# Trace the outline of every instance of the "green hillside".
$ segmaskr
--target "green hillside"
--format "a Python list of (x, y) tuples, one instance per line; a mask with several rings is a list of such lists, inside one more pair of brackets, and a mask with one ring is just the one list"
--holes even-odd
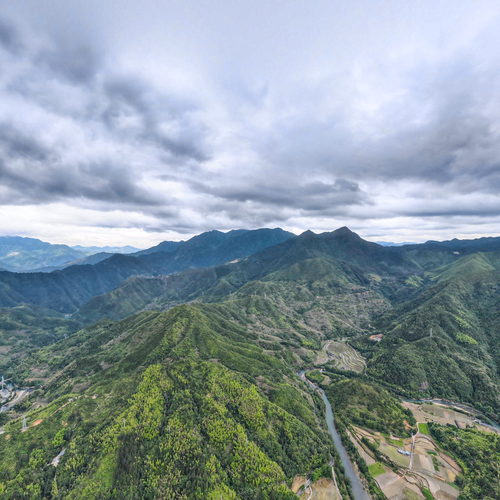
[(378, 385), (357, 379), (342, 378), (326, 387), (326, 391), (338, 417), (346, 423), (350, 423), (376, 431), (403, 437), (411, 435), (406, 424), (414, 425), (415, 421), (410, 412), (406, 411), (395, 397)]
[[(255, 337), (234, 323), (223, 318), (217, 308), (201, 306), (179, 306), (166, 313), (145, 312), (118, 323), (105, 323), (80, 332), (38, 352), (23, 365), (18, 376), (39, 375), (29, 383), (43, 384), (44, 390), (35, 391), (27, 420), (38, 425), (20, 433), (21, 419), (6, 424), (0, 449), (0, 487), (7, 498), (23, 497), (24, 492), (37, 495), (57, 494), (66, 498), (132, 498), (142, 494), (141, 498), (270, 498), (293, 498), (287, 485), (295, 474), (311, 472), (326, 465), (334, 451), (326, 438), (320, 413), (306, 398), (301, 384), (286, 365), (257, 346)], [(58, 469), (47, 465), (64, 447), (66, 451)], [(37, 398), (52, 402), (37, 409)]]
[(456, 483), (462, 490), (460, 498), (466, 500), (474, 500), (478, 498), (490, 499), (497, 498), (500, 487), (500, 478), (498, 472), (498, 465), (500, 461), (500, 438), (498, 434), (486, 433), (473, 429), (457, 429), (451, 426), (444, 426), (432, 424), (430, 428), (432, 436), (441, 446), (455, 457), (463, 470), (463, 476), (457, 477)]
[(85, 257), (86, 253), (65, 245), (51, 244), (37, 239), (15, 236), (0, 236), (0, 268), (11, 271), (18, 272), (22, 272), (39, 268), (63, 265), (80, 258)]
[(0, 374), (12, 374), (11, 370), (23, 359), (39, 348), (53, 343), (76, 331), (80, 325), (76, 320), (66, 318), (62, 315), (36, 307), (24, 305), (11, 308), (0, 308)]
[[(412, 247), (406, 261), (405, 250), (377, 248), (342, 229), (325, 235), (306, 234), (265, 250), (234, 264), (185, 272), (165, 278), (134, 278), (112, 292), (94, 299), (80, 309), (79, 318), (89, 321), (107, 317), (119, 319), (144, 308), (165, 309), (187, 301), (219, 302), (224, 308), (223, 313), (242, 325), (260, 331), (262, 336), (281, 339), (281, 346), (293, 352), (305, 362), (312, 360), (301, 346), (318, 347), (323, 339), (349, 336), (356, 347), (368, 357), (368, 374), (395, 387), (400, 387), (415, 397), (437, 396), (476, 403), (493, 416), (498, 410), (498, 358), (499, 284), (499, 252), (476, 253), (460, 257), (438, 247), (439, 265), (429, 272), (431, 248), (421, 250), (419, 265), (415, 264), (417, 248)], [(367, 334), (384, 333), (381, 343), (370, 342)], [(443, 267), (443, 251), (452, 261)]]
[[(301, 302), (313, 303), (321, 298), (325, 301), (337, 301), (340, 295), (357, 297), (361, 307), (380, 309), (387, 297), (393, 295), (400, 290), (406, 274), (417, 269), (413, 263), (407, 262), (395, 251), (363, 240), (345, 227), (334, 232), (317, 235), (307, 233), (266, 249), (236, 263), (207, 269), (190, 270), (167, 278), (152, 279), (139, 277), (125, 283), (111, 292), (91, 300), (80, 309), (80, 317), (95, 320), (105, 317), (119, 319), (145, 307), (166, 308), (187, 301), (196, 299), (210, 302), (223, 300), (232, 294), (278, 296), (288, 301), (293, 300), (301, 311), (305, 307)], [(361, 318), (352, 318), (356, 321), (366, 320), (366, 314)], [(131, 300), (134, 295), (140, 300)], [(279, 291), (274, 287), (278, 283)], [(362, 296), (367, 293), (367, 300)]]
[[(169, 275), (137, 276), (142, 264), (126, 279), (103, 295), (92, 298), (71, 317), (25, 305), (1, 309), (2, 372), (12, 376), (18, 386), (30, 386), (34, 391), (20, 404), (2, 416), (5, 432), (0, 435), (0, 491), (5, 498), (291, 498), (290, 483), (297, 474), (328, 478), (330, 460), (336, 453), (326, 432), (321, 399), (296, 375), (299, 370), (322, 366), (325, 372), (313, 371), (326, 390), (340, 425), (351, 423), (388, 434), (407, 436), (414, 417), (399, 404), (398, 396), (447, 398), (470, 403), (494, 419), (499, 410), (498, 385), (500, 306), (500, 251), (460, 252), (438, 244), (387, 248), (365, 241), (343, 227), (335, 232), (318, 235), (307, 232), (232, 263), (191, 269)], [(98, 270), (110, 265), (120, 277), (124, 260), (159, 262), (165, 252), (151, 252), (136, 257), (120, 256), (75, 271), (74, 284), (86, 272), (85, 279), (61, 296), (76, 307), (89, 292), (87, 279), (98, 280), (102, 287), (111, 276)], [(347, 343), (366, 359), (366, 369), (360, 374), (341, 372), (325, 347), (328, 338)], [(29, 292), (48, 301), (65, 286), (64, 278), (47, 294), (45, 284)], [(340, 491), (346, 499), (350, 495), (339, 459), (334, 462)], [(18, 298), (4, 280), (0, 289), (14, 304)], [(35, 278), (21, 274), (18, 278), (29, 291)], [(49, 464), (63, 450), (58, 467)], [(20, 433), (24, 415), (29, 428)], [(381, 333), (380, 342), (369, 337)]]
[(498, 293), (500, 281), (499, 255), (495, 253), (467, 256), (435, 273), (432, 284), (421, 292), (416, 298), (393, 309), (377, 321), (377, 328), (386, 335), (376, 347), (365, 338), (357, 343), (358, 347), (367, 349), (367, 353), (371, 358), (368, 364), (368, 371), (372, 376), (409, 389), (414, 395), (425, 394), (475, 403), (491, 414), (498, 412), (499, 404), (498, 377), (499, 357), (499, 324), (500, 297)]
[(127, 255), (116, 254), (92, 265), (73, 265), (64, 269), (46, 273), (39, 272), (31, 273), (0, 272), (0, 306), (10, 307), (25, 303), (43, 307), (66, 313), (72, 313), (92, 298), (110, 291), (132, 276), (153, 276), (169, 274), (192, 268), (219, 265), (229, 261), (245, 257), (255, 252), (277, 244), (292, 238), (292, 234), (277, 228), (246, 231), (237, 231), (232, 235), (215, 231), (204, 233), (181, 244), (175, 252), (156, 252)]

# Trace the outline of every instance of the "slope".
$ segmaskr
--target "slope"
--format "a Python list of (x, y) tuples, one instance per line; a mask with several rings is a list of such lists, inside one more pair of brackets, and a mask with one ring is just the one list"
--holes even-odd
[[(255, 331), (261, 331), (260, 344), (277, 341), (297, 357), (297, 363), (310, 361), (324, 339), (344, 336), (359, 337), (353, 344), (369, 358), (368, 374), (398, 388), (403, 388), (416, 397), (437, 396), (478, 403), (491, 416), (498, 411), (498, 365), (499, 277), (498, 253), (491, 252), (456, 255), (448, 250), (438, 250), (438, 258), (430, 257), (428, 247), (420, 252), (386, 248), (366, 242), (342, 227), (339, 231), (318, 235), (308, 233), (260, 252), (237, 263), (150, 279), (135, 278), (107, 295), (97, 297), (80, 309), (79, 319), (91, 321), (106, 317), (117, 319), (144, 308), (166, 309), (186, 301), (220, 302), (225, 314)], [(384, 333), (383, 342), (375, 343), (368, 339), (367, 333)], [(430, 262), (440, 262), (451, 261), (444, 266), (426, 270)]]
[(22, 272), (37, 268), (63, 265), (76, 259), (84, 257), (85, 253), (68, 246), (52, 244), (33, 238), (28, 238), (16, 236), (0, 236), (0, 267), (10, 271)]
[[(185, 272), (165, 278), (148, 279), (136, 278), (124, 284), (109, 294), (97, 297), (81, 308), (78, 315), (82, 318), (93, 321), (105, 317), (119, 319), (144, 308), (166, 308), (190, 300), (219, 301), (233, 294), (278, 296), (290, 301), (293, 294), (297, 309), (311, 308), (316, 297), (323, 296), (326, 302), (330, 299), (336, 301), (341, 295), (349, 302), (349, 296), (358, 298), (361, 309), (365, 303), (369, 310), (374, 303), (377, 310), (383, 307), (387, 296), (394, 295), (402, 286), (407, 275), (419, 269), (412, 263), (406, 262), (397, 251), (363, 240), (345, 227), (335, 231), (317, 235), (309, 231), (299, 236), (268, 248), (236, 263), (200, 270)], [(365, 322), (370, 314), (360, 314), (360, 322)]]
[(51, 311), (32, 306), (21, 305), (11, 308), (0, 308), (0, 375), (12, 375), (11, 369), (21, 360), (38, 348), (55, 342), (76, 331), (80, 326), (78, 322)]
[(431, 285), (424, 288), (416, 298), (397, 307), (382, 317), (377, 324), (378, 331), (385, 334), (381, 342), (375, 346), (364, 338), (357, 346), (363, 349), (371, 358), (368, 364), (368, 373), (408, 389), (415, 395), (437, 396), (472, 402), (491, 415), (497, 413), (499, 406), (499, 388), (498, 381), (499, 355), (500, 265), (500, 252), (467, 254), (454, 263), (437, 270), (431, 276)]
[[(104, 323), (82, 331), (52, 346), (43, 349), (21, 368), (29, 383), (37, 383), (31, 376), (34, 372), (43, 386), (30, 397), (33, 404), (26, 417), (30, 426), (26, 432), (19, 432), (22, 420), (16, 419), (5, 425), (0, 448), (0, 491), (5, 498), (21, 497), (27, 492), (33, 496), (53, 495), (68, 498), (207, 498), (276, 499), (294, 498), (287, 486), (295, 474), (329, 469), (330, 454), (334, 453), (321, 423), (322, 419), (306, 397), (302, 384), (282, 361), (267, 354), (255, 344), (255, 336), (223, 317), (210, 305), (178, 306), (168, 312), (144, 312), (118, 323)], [(347, 499), (348, 493), (339, 468), (340, 489)], [(58, 467), (52, 467), (49, 462), (63, 450)]]
[(168, 274), (192, 267), (223, 263), (236, 258), (244, 257), (255, 251), (288, 239), (291, 235), (279, 229), (267, 230), (245, 231), (238, 236), (231, 237), (223, 244), (214, 247), (206, 241), (214, 239), (209, 232), (198, 237), (199, 244), (186, 248), (186, 253), (180, 250), (174, 254), (163, 252), (134, 256), (116, 254), (94, 265), (77, 265), (49, 273), (20, 273), (0, 272), (0, 306), (13, 306), (23, 303), (33, 304), (63, 312), (72, 312), (92, 297), (108, 292), (133, 275), (150, 275)]

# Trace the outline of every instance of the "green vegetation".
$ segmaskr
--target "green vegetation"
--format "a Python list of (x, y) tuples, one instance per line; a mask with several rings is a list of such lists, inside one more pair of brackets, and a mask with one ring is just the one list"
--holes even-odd
[(419, 432), (423, 434), (430, 435), (429, 427), (427, 423), (418, 423), (418, 428)]
[(324, 378), (323, 374), (318, 370), (314, 370), (306, 373), (306, 377), (311, 381), (314, 383), (319, 384), (323, 383)]
[[(359, 453), (356, 447), (351, 440), (347, 432), (347, 427), (341, 419), (336, 419), (336, 425), (338, 432), (341, 437), (343, 444), (347, 451), (351, 459), (356, 465), (368, 484), (371, 497), (377, 500), (382, 500), (386, 498), (371, 473), (365, 461)], [(380, 460), (382, 455), (376, 454), (374, 455)]]
[(463, 344), (476, 345), (478, 344), (477, 340), (470, 336), (462, 333), (457, 333), (456, 337), (457, 341)]
[(426, 500), (435, 500), (435, 498), (432, 494), (430, 490), (426, 488), (422, 488), (421, 490)]
[(0, 308), (0, 374), (12, 376), (15, 372), (16, 366), (25, 358), (39, 348), (53, 343), (69, 335), (78, 329), (80, 325), (77, 321), (66, 318), (60, 314), (33, 306), (22, 305), (10, 308)]
[(402, 447), (404, 446), (404, 443), (403, 439), (393, 439), (389, 437), (387, 437), (387, 441), (392, 444), (397, 446)]
[[(366, 242), (346, 229), (322, 235), (306, 234), (265, 250), (235, 264), (181, 273), (170, 278), (135, 278), (105, 295), (92, 299), (80, 312), (81, 317), (95, 320), (103, 317), (122, 318), (144, 307), (166, 308), (194, 299), (210, 302), (224, 302), (227, 312), (245, 326), (251, 325), (264, 335), (278, 335), (307, 365), (312, 362), (309, 352), (318, 347), (324, 338), (357, 337), (349, 342), (367, 358), (367, 375), (415, 398), (434, 396), (470, 402), (494, 418), (498, 410), (500, 393), (496, 368), (500, 361), (500, 346), (493, 332), (498, 331), (500, 320), (497, 289), (500, 278), (500, 252), (474, 253), (459, 257), (440, 245), (427, 245), (385, 248)], [(371, 342), (364, 333), (368, 331), (384, 333), (381, 343)]]
[(383, 465), (379, 462), (376, 462), (368, 466), (368, 469), (370, 473), (374, 478), (384, 473), (385, 469)]
[(464, 429), (458, 429), (453, 426), (443, 426), (431, 423), (429, 427), (432, 436), (442, 448), (454, 456), (463, 470), (463, 476), (456, 477), (456, 483), (461, 489), (460, 498), (464, 500), (475, 500), (479, 498), (488, 499), (496, 498), (500, 489), (500, 479), (498, 473), (498, 465), (500, 461), (500, 436), (495, 433), (486, 433), (472, 428)]
[[(376, 444), (364, 439), (378, 461), (369, 468), (347, 436), (351, 424), (380, 432), (396, 447), (416, 423), (410, 412), (402, 407), (395, 394), (418, 398), (436, 396), (470, 402), (494, 418), (499, 409), (498, 386), (500, 307), (500, 253), (497, 246), (482, 254), (466, 244), (459, 257), (453, 251), (457, 242), (386, 248), (364, 241), (346, 228), (320, 235), (306, 233), (294, 239), (280, 231), (257, 235), (206, 233), (187, 246), (173, 243), (135, 257), (117, 256), (95, 264), (44, 275), (0, 274), (0, 304), (14, 306), (0, 309), (0, 373), (15, 377), (16, 384), (35, 387), (29, 398), (1, 418), (5, 433), (0, 436), (0, 498), (136, 498), (281, 499), (293, 498), (288, 486), (295, 474), (306, 474), (313, 479), (330, 476), (330, 459), (334, 457), (336, 478), (343, 498), (349, 498), (349, 488), (326, 430), (319, 396), (297, 377), (297, 371), (307, 369), (307, 379), (323, 386), (334, 409), (339, 433), (376, 499), (384, 497), (373, 477), (395, 464), (380, 453)], [(498, 458), (498, 439), (474, 431), (420, 424), (419, 431), (432, 434), (443, 449), (451, 451), (465, 471), (457, 480), (465, 499), (493, 497), (497, 484), (492, 466)], [(356, 348), (367, 359), (364, 373), (339, 371), (331, 360), (322, 365), (325, 373), (310, 369), (325, 353), (318, 350), (333, 339)], [(19, 302), (45, 305), (61, 311), (77, 311), (71, 318)], [(371, 333), (383, 333), (381, 343), (368, 340)], [(64, 450), (57, 468), (49, 463)], [(23, 414), (30, 428), (20, 433)], [(234, 259), (239, 262), (200, 268)]]
[(346, 422), (377, 431), (398, 436), (410, 436), (406, 423), (413, 426), (415, 422), (411, 413), (403, 408), (398, 400), (386, 390), (377, 385), (358, 378), (349, 379), (345, 378), (332, 383), (325, 388), (328, 396), (335, 410), (335, 414), (341, 419)]
[[(244, 257), (258, 251), (285, 241), (292, 235), (280, 229), (235, 230), (227, 233), (216, 231), (204, 233), (178, 245), (171, 252), (155, 251), (134, 256), (115, 254), (104, 260), (92, 265), (71, 266), (61, 270), (49, 273), (29, 273), (1, 272), (0, 277), (0, 306), (10, 307), (24, 303), (52, 309), (60, 312), (71, 313), (94, 297), (109, 292), (132, 276), (152, 276), (175, 273), (190, 268), (219, 265), (232, 260)], [(138, 312), (137, 309), (126, 313)]]
[[(0, 488), (6, 498), (23, 498), (24, 494), (43, 496), (55, 490), (64, 498), (134, 498), (141, 494), (140, 498), (258, 498), (281, 499), (294, 498), (286, 484), (299, 472), (319, 477), (327, 471), (331, 454), (336, 454), (325, 431), (318, 426), (315, 410), (300, 393), (301, 388), (279, 382), (284, 374), (292, 378), (292, 373), (274, 357), (267, 355), (254, 344), (252, 335), (225, 319), (212, 306), (180, 306), (166, 313), (146, 312), (118, 323), (107, 323), (79, 332), (55, 345), (43, 349), (30, 359), (30, 365), (36, 363), (40, 372), (55, 373), (45, 391), (53, 399), (49, 405), (27, 412), (27, 424), (39, 423), (21, 434), (21, 418), (8, 422), (0, 439)], [(63, 448), (67, 449), (58, 468), (47, 465)], [(339, 468), (340, 489), (348, 496), (347, 489)], [(254, 376), (266, 387), (265, 393), (256, 385)], [(55, 363), (48, 355), (55, 355)]]
[(500, 253), (476, 254), (464, 257), (436, 271), (428, 286), (410, 300), (389, 311), (377, 320), (377, 330), (385, 332), (382, 342), (375, 347), (365, 339), (359, 339), (354, 346), (369, 358), (367, 373), (375, 378), (389, 381), (393, 384), (405, 388), (412, 397), (435, 396), (461, 401), (469, 401), (494, 418), (498, 412), (500, 402), (497, 369), (500, 362), (500, 345), (494, 333), (500, 328), (500, 305), (497, 290), (500, 279)]

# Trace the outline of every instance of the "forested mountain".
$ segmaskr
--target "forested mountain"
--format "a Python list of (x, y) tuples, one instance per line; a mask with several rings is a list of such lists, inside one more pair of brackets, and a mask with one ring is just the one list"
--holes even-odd
[(170, 264), (172, 272), (188, 268), (207, 267), (216, 265), (245, 257), (295, 237), (296, 236), (279, 228), (271, 229), (264, 228), (255, 230), (235, 230), (227, 232), (211, 231), (200, 234), (186, 241), (177, 242), (165, 241), (154, 247), (137, 253), (134, 255), (149, 255), (161, 252), (169, 254)]
[[(5, 425), (6, 434), (17, 434), (0, 448), (0, 463), (9, 465), (0, 470), (1, 492), (8, 497), (22, 496), (25, 491), (41, 496), (59, 496), (71, 498), (135, 498), (140, 491), (146, 498), (263, 498), (276, 499), (295, 498), (286, 485), (294, 475), (327, 467), (330, 456), (335, 453), (319, 423), (322, 419), (305, 397), (303, 383), (282, 384), (284, 380), (292, 381), (293, 375), (284, 363), (255, 344), (256, 336), (223, 317), (216, 308), (200, 305), (179, 307), (165, 313), (145, 312), (118, 323), (106, 323), (78, 333), (50, 348), (41, 349), (24, 368), (28, 377), (36, 370), (36, 381), (44, 383), (44, 396), (51, 399), (50, 405), (28, 412), (26, 419), (40, 423), (22, 435), (18, 435), (19, 420)], [(40, 465), (50, 460), (66, 448), (65, 464), (59, 468), (45, 467), (40, 473)], [(342, 481), (339, 486), (346, 496), (346, 487)], [(16, 473), (22, 470), (22, 482)]]
[[(499, 411), (500, 240), (492, 238), (472, 243), (432, 244), (387, 247), (366, 241), (345, 227), (321, 235), (308, 231), (295, 238), (280, 230), (209, 232), (185, 242), (168, 244), (131, 256), (115, 255), (94, 265), (75, 266), (48, 274), (0, 273), (0, 300), (11, 307), (0, 309), (0, 348), (6, 356), (0, 365), (3, 374), (33, 391), (15, 410), (2, 414), (4, 435), (0, 435), (0, 497), (13, 498), (55, 498), (162, 498), (265, 499), (296, 498), (290, 490), (293, 477), (330, 478), (332, 457), (338, 490), (345, 499), (351, 494), (339, 458), (326, 433), (321, 399), (297, 373), (321, 365), (325, 375), (310, 373), (311, 380), (320, 380), (343, 426), (355, 424), (379, 432), (410, 437), (416, 420), (400, 404), (400, 395), (415, 398), (441, 397), (468, 403), (494, 419)], [(339, 345), (362, 360), (359, 371), (342, 365), (328, 346)], [(369, 492), (383, 498), (371, 479)]]
[[(289, 340), (296, 335), (304, 341), (304, 332), (314, 341), (348, 335), (368, 359), (368, 373), (389, 383), (403, 388), (413, 395), (422, 394), (479, 402), (489, 411), (498, 411), (498, 336), (500, 301), (499, 252), (486, 252), (463, 256), (440, 247), (433, 252), (425, 245), (416, 248), (384, 247), (363, 240), (345, 227), (333, 232), (316, 235), (309, 232), (251, 256), (237, 263), (212, 268), (195, 270), (166, 277), (148, 278), (132, 278), (108, 294), (95, 298), (81, 308), (78, 317), (85, 321), (107, 318), (119, 319), (145, 308), (164, 309), (188, 301), (239, 303), (240, 312), (246, 310), (245, 302), (256, 301), (254, 317), (279, 315), (287, 320), (283, 324)], [(367, 336), (378, 332), (384, 336), (382, 342), (374, 344)], [(448, 262), (445, 266), (434, 267), (436, 263)]]
[[(114, 288), (127, 278), (134, 275), (149, 275), (170, 274), (187, 268), (218, 264), (246, 256), (252, 253), (290, 238), (292, 235), (280, 229), (262, 229), (253, 231), (240, 231), (226, 238), (225, 233), (211, 232), (200, 235), (180, 246), (177, 253), (161, 252), (153, 252), (135, 256), (115, 254), (93, 265), (74, 265), (64, 269), (48, 273), (18, 273), (0, 272), (0, 306), (13, 306), (24, 303), (46, 307), (61, 312), (72, 312), (94, 296), (105, 293)], [(182, 251), (185, 245), (186, 251)]]
[[(192, 270), (167, 277), (148, 278), (134, 277), (108, 294), (97, 297), (84, 306), (80, 312), (83, 317), (95, 320), (105, 316), (115, 319), (122, 318), (145, 307), (166, 307), (190, 300), (201, 299), (208, 301), (218, 300), (237, 292), (241, 294), (266, 294), (266, 287), (273, 290), (268, 294), (271, 298), (277, 296), (276, 287), (288, 289), (279, 293), (287, 294), (287, 301), (291, 294), (298, 296), (299, 302), (305, 299), (299, 295), (305, 293), (312, 304), (320, 295), (329, 300), (338, 300), (339, 296), (348, 295), (348, 302), (358, 295), (370, 294), (371, 300), (360, 299), (361, 307), (400, 299), (414, 292), (414, 287), (408, 286), (407, 281), (410, 276), (422, 274), (431, 261), (455, 261), (460, 257), (446, 250), (438, 250), (429, 256), (427, 249), (410, 249), (406, 251), (396, 247), (385, 247), (364, 240), (347, 228), (341, 228), (332, 232), (317, 234), (308, 231), (297, 237), (266, 249), (238, 262), (206, 269)], [(360, 321), (359, 317), (352, 320)]]
[(19, 360), (24, 358), (38, 348), (55, 342), (71, 334), (81, 327), (80, 323), (74, 319), (68, 318), (51, 310), (47, 310), (35, 306), (21, 305), (16, 307), (6, 308), (0, 308), (0, 374), (4, 374), (6, 370), (16, 366)]
[(498, 250), (500, 245), (500, 237), (482, 237), (482, 238), (463, 240), (455, 238), (451, 240), (443, 241), (438, 241), (430, 240), (423, 244), (416, 244), (412, 243), (403, 245), (407, 249), (425, 247), (435, 249), (445, 249), (461, 253), (471, 253), (479, 251), (491, 251)]
[(48, 272), (66, 267), (73, 264), (86, 263), (95, 263), (103, 259), (90, 258), (92, 256), (106, 252), (108, 257), (114, 253), (124, 254), (138, 252), (136, 248), (130, 246), (120, 247), (99, 247), (71, 246), (59, 244), (53, 244), (33, 238), (14, 236), (0, 236), (0, 269), (17, 272)]
[[(371, 350), (368, 372), (393, 383), (410, 389), (415, 393), (422, 389), (451, 399), (473, 401), (484, 404), (497, 411), (500, 405), (497, 378), (500, 361), (499, 355), (500, 343), (500, 252), (468, 254), (452, 264), (436, 270), (430, 277), (430, 286), (417, 285), (423, 289), (414, 299), (404, 303), (382, 316), (376, 324), (378, 330), (386, 334), (376, 349)], [(369, 348), (368, 341), (363, 339), (363, 343)]]

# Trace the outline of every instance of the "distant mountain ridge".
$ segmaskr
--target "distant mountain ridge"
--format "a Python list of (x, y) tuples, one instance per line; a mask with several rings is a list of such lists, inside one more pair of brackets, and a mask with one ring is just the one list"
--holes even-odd
[[(459, 239), (455, 238), (451, 240), (439, 241), (430, 240), (420, 245), (430, 248), (445, 248), (454, 251), (464, 252), (487, 251), (496, 251), (500, 246), (500, 236), (494, 237), (483, 237), (475, 239)], [(407, 248), (414, 248), (418, 246), (418, 244), (408, 244), (403, 246)]]
[(141, 250), (137, 248), (129, 245), (123, 246), (86, 246), (76, 245), (71, 247), (75, 249), (82, 252), (88, 255), (102, 252), (111, 253), (109, 254), (115, 253), (128, 254), (135, 253)]
[(385, 247), (365, 240), (345, 226), (334, 231), (317, 234), (307, 230), (300, 235), (255, 253), (238, 262), (204, 269), (194, 269), (182, 272), (166, 278), (161, 276), (150, 278), (138, 276), (128, 280), (111, 292), (94, 298), (81, 309), (83, 317), (89, 317), (95, 320), (105, 317), (120, 319), (141, 309), (153, 301), (156, 306), (173, 305), (202, 297), (210, 300), (219, 299), (236, 292), (250, 283), (270, 280), (279, 277), (291, 282), (300, 280), (328, 278), (330, 272), (334, 274), (329, 281), (333, 282), (367, 284), (371, 275), (381, 274), (388, 277), (388, 282), (395, 283), (421, 268), (413, 254), (410, 259), (396, 247)]
[(84, 303), (93, 297), (110, 291), (126, 279), (135, 275), (152, 276), (177, 272), (194, 267), (205, 267), (219, 264), (247, 256), (254, 252), (289, 239), (295, 235), (279, 229), (259, 229), (257, 230), (242, 230), (227, 236), (227, 233), (215, 232), (204, 233), (179, 244), (177, 253), (157, 252), (135, 255), (114, 254), (94, 264), (75, 265), (48, 273), (22, 273), (0, 272), (0, 305), (9, 306), (25, 303), (41, 306), (61, 312), (73, 312)]
[(8, 270), (21, 272), (32, 269), (49, 266), (58, 266), (83, 257), (85, 254), (67, 245), (51, 244), (37, 239), (14, 236), (0, 236), (0, 267)]
[(49, 272), (66, 267), (73, 264), (79, 263), (94, 263), (98, 261), (94, 259), (84, 262), (86, 258), (92, 255), (103, 252), (114, 253), (129, 253), (138, 252), (137, 248), (129, 246), (119, 247), (99, 247), (71, 246), (63, 244), (53, 244), (34, 238), (15, 236), (0, 236), (0, 269), (15, 272)]

